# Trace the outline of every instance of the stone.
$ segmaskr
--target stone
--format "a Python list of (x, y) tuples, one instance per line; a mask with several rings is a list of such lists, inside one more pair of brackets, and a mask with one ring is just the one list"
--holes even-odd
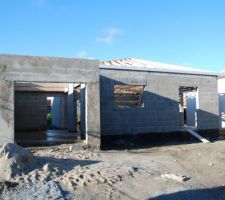
[(72, 146), (69, 146), (69, 152), (72, 152), (73, 148)]
[(52, 166), (48, 163), (46, 164), (42, 167), (42, 168), (44, 172), (48, 173), (52, 171), (53, 170)]
[(189, 178), (187, 176), (183, 175), (179, 175), (168, 173), (164, 173), (166, 174), (162, 174), (161, 177), (164, 178), (170, 179), (173, 180), (180, 182), (184, 182), (188, 180)]
[(213, 163), (209, 163), (209, 166), (213, 166), (215, 164)]

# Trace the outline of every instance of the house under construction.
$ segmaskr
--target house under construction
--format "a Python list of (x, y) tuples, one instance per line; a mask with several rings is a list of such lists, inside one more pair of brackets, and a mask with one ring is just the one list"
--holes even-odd
[(14, 142), (27, 144), (60, 143), (83, 140), (90, 144), (99, 146), (114, 138), (146, 137), (156, 134), (162, 137), (166, 134), (179, 133), (189, 128), (197, 132), (216, 132), (220, 129), (225, 127), (224, 123), (225, 103), (223, 96), (225, 92), (223, 82), (225, 75), (182, 66), (166, 64), (136, 59), (124, 59), (100, 62), (96, 60), (26, 56), (0, 55), (0, 144), (7, 142)]

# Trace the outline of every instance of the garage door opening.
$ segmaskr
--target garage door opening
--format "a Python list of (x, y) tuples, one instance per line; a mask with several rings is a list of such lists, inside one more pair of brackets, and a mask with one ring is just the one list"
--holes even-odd
[(78, 142), (81, 139), (85, 139), (85, 84), (65, 83), (37, 83), (15, 82), (15, 140), (18, 144), (26, 146), (35, 145), (49, 145)]
[(197, 118), (198, 100), (198, 88), (196, 87), (187, 87), (181, 86), (183, 87), (179, 87), (179, 106), (180, 122), (180, 126), (183, 127), (188, 127), (197, 128)]

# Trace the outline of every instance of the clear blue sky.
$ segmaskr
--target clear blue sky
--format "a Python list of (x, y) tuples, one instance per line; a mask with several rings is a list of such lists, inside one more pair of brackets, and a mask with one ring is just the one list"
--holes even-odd
[(132, 57), (174, 64), (181, 64), (216, 71), (220, 71), (225, 68), (225, 0), (0, 0), (0, 54), (18, 54), (69, 57), (80, 57), (102, 59), (100, 60)]

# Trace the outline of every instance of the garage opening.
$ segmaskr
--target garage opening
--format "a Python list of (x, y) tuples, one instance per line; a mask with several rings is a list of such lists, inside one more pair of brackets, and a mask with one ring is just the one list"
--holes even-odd
[(197, 118), (198, 100), (198, 88), (196, 87), (186, 87), (182, 86), (180, 87), (179, 88), (179, 106), (180, 122), (180, 126), (183, 127), (188, 127), (197, 128)]
[(77, 142), (85, 138), (85, 84), (73, 83), (39, 83), (15, 82), (15, 139), (16, 143), (26, 146), (35, 145), (50, 145)]

